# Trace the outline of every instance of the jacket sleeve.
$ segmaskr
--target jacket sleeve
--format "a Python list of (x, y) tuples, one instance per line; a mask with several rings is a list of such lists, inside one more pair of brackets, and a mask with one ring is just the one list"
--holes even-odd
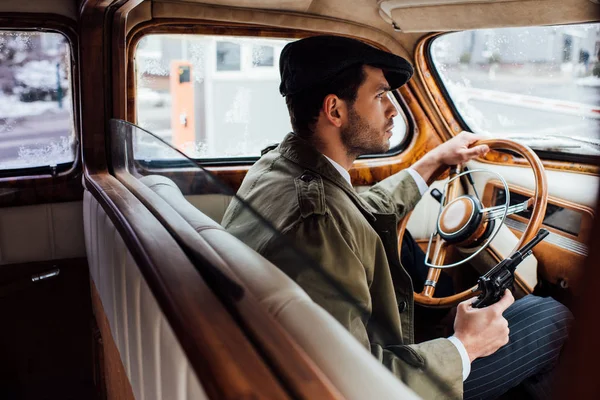
[(395, 213), (399, 220), (412, 210), (421, 198), (418, 186), (410, 174), (405, 169), (385, 179), (373, 186), (367, 191), (360, 193), (360, 196), (380, 213)]
[(462, 361), (457, 349), (448, 339), (441, 338), (410, 345), (400, 345), (382, 346), (371, 344), (371, 352), (378, 359), (408, 386), (425, 399), (462, 399), (463, 393)]
[[(391, 371), (419, 395), (427, 399), (462, 399), (462, 365), (459, 353), (451, 342), (446, 339), (439, 339), (414, 345), (404, 345), (382, 346), (371, 342), (367, 326), (375, 323), (371, 319), (372, 305), (370, 291), (373, 270), (364, 267), (355, 251), (357, 245), (352, 242), (352, 237), (339, 226), (329, 213), (314, 215), (301, 219), (283, 233), (289, 239), (301, 245), (309, 260), (296, 256), (279, 246), (268, 248), (264, 255), (294, 279), (308, 294), (317, 303), (332, 315), (381, 362)], [(369, 331), (376, 329), (388, 329), (384, 326), (370, 326)]]

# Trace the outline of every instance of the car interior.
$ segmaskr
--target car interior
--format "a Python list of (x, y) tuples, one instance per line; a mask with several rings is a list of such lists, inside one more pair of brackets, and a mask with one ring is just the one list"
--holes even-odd
[[(430, 271), (415, 293), (417, 340), (451, 335), (452, 306), (477, 294), (476, 280), (530, 241), (542, 227), (550, 233), (515, 270), (514, 298), (532, 294), (553, 297), (574, 312), (575, 323), (561, 357), (556, 379), (555, 398), (596, 398), (600, 393), (594, 361), (600, 350), (595, 334), (600, 327), (594, 308), (600, 227), (595, 221), (600, 181), (600, 4), (595, 0), (5, 0), (0, 3), (0, 308), (5, 322), (0, 332), (0, 399), (214, 399), (237, 398), (356, 399), (421, 398), (382, 365), (286, 273), (220, 226), (227, 207), (236, 200), (259, 230), (277, 230), (236, 193), (250, 167), (291, 130), (288, 111), (279, 91), (279, 54), (287, 43), (304, 37), (331, 34), (355, 38), (408, 59), (416, 70), (410, 82), (389, 95), (398, 110), (389, 152), (359, 157), (349, 172), (358, 193), (408, 167), (432, 149), (463, 131), (484, 135), (491, 152), (455, 168), (440, 170), (419, 203), (398, 225), (399, 249), (407, 231), (427, 255)], [(440, 234), (440, 216), (452, 201), (467, 194), (479, 199), (487, 215), (477, 232), (453, 241)], [(281, 248), (321, 274), (321, 267), (302, 251), (302, 243), (288, 243), (281, 234)], [(435, 284), (442, 272), (452, 277), (457, 295), (436, 297)], [(502, 398), (531, 398), (519, 385)], [(332, 280), (331, 291), (344, 291)]]

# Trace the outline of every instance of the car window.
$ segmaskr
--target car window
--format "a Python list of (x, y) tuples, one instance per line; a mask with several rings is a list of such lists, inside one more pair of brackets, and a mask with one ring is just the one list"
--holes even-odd
[(71, 52), (69, 42), (65, 36), (60, 33), (53, 32), (0, 30), (0, 170), (7, 170), (47, 166), (58, 166), (72, 163), (75, 157), (76, 145), (71, 94), (72, 87), (71, 76)]
[[(259, 157), (262, 149), (279, 142), (292, 129), (285, 100), (279, 93), (280, 78), (278, 65), (280, 52), (291, 39), (279, 39), (248, 37), (164, 34), (150, 34), (141, 39), (135, 51), (136, 85), (135, 105), (138, 125), (153, 132), (191, 157), (198, 159), (229, 159)], [(391, 141), (391, 149), (397, 148), (408, 132), (406, 118), (400, 109)]]
[(430, 55), (432, 63), (457, 112), (471, 131), (490, 135), (494, 137), (507, 137), (522, 141), (536, 149), (562, 153), (593, 155), (600, 154), (600, 65), (599, 61), (600, 43), (600, 23), (541, 27), (484, 29), (446, 34), (435, 39), (430, 46)]

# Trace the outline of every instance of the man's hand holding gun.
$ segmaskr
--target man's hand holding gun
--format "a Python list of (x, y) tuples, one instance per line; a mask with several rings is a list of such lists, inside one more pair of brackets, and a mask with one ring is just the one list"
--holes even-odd
[(531, 253), (532, 248), (548, 235), (548, 231), (542, 228), (534, 238), (519, 250), (493, 268), (479, 279), (477, 290), (481, 291), (480, 295), (474, 300), (470, 299), (458, 304), (457, 313), (454, 324), (454, 336), (461, 341), (469, 355), (471, 362), (478, 358), (493, 354), (501, 347), (508, 343), (509, 337), (508, 321), (501, 314), (515, 301), (509, 289), (514, 285), (514, 272), (519, 264)]
[(506, 289), (512, 288), (514, 283), (514, 273), (518, 265), (527, 257), (532, 254), (533, 247), (543, 240), (549, 233), (546, 229), (541, 229), (534, 238), (509, 257), (498, 264), (487, 273), (478, 279), (478, 291), (482, 292), (472, 304), (473, 308), (482, 308), (495, 303), (500, 300)]

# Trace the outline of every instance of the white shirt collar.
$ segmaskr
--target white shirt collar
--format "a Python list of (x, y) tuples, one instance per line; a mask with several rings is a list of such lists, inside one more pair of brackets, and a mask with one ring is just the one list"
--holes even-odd
[[(418, 172), (411, 168), (408, 168), (407, 171), (413, 178), (418, 188), (422, 197), (426, 193), (429, 187), (426, 182), (421, 176)], [(324, 154), (322, 154), (332, 165), (352, 187), (351, 178), (349, 172), (344, 168), (336, 162)]]
[(341, 175), (352, 187), (351, 178), (349, 172), (344, 168), (336, 162), (327, 156), (323, 154), (323, 155), (332, 165)]

